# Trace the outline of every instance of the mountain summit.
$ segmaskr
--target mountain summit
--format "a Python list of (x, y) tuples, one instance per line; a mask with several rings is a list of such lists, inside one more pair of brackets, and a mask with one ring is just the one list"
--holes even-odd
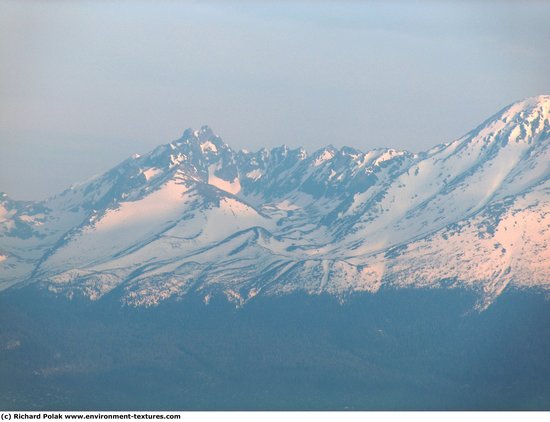
[(480, 307), (486, 307), (506, 288), (550, 288), (550, 96), (540, 96), (513, 103), (458, 140), (418, 154), (390, 149), (377, 149), (365, 153), (350, 147), (326, 147), (309, 154), (303, 148), (291, 149), (285, 146), (253, 152), (233, 150), (207, 127), (186, 130), (179, 139), (143, 155), (132, 156), (108, 172), (42, 202), (11, 201), (4, 193), (0, 198), (0, 289), (34, 282), (57, 293), (98, 299), (107, 294), (117, 294), (125, 304), (153, 306), (162, 300), (191, 293), (200, 294), (207, 303), (213, 295), (221, 295), (241, 306), (258, 295), (278, 295), (298, 291), (314, 294), (328, 293), (344, 299), (355, 292), (377, 292), (381, 287), (464, 288), (479, 291)]

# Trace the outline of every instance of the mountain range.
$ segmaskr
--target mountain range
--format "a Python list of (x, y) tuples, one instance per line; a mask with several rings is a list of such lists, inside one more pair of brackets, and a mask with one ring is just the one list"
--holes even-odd
[(142, 155), (134, 155), (107, 172), (41, 202), (19, 201), (0, 195), (0, 290), (13, 289), (33, 284), (60, 295), (97, 300), (109, 294), (130, 306), (153, 306), (169, 298), (181, 298), (191, 293), (199, 295), (207, 305), (213, 296), (221, 296), (240, 307), (260, 296), (278, 296), (296, 292), (312, 295), (329, 294), (343, 301), (360, 292), (376, 293), (381, 288), (460, 288), (473, 291), (478, 297), (478, 309), (485, 309), (506, 289), (550, 290), (550, 95), (521, 100), (501, 110), (461, 138), (419, 153), (384, 148), (363, 152), (351, 147), (325, 147), (312, 153), (284, 146), (252, 152), (232, 149), (208, 127), (186, 130), (180, 138)]

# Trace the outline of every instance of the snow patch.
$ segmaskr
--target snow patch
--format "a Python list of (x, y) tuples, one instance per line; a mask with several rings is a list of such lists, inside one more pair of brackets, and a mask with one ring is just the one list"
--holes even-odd
[(393, 149), (390, 149), (380, 155), (374, 162), (374, 165), (378, 165), (395, 157), (401, 156), (405, 153), (401, 151), (397, 151)]
[(216, 169), (218, 168), (217, 165), (212, 165), (208, 167), (208, 184), (212, 185), (221, 190), (228, 192), (232, 194), (236, 194), (241, 191), (241, 187), (240, 182), (238, 178), (236, 178), (232, 181), (227, 181), (216, 176), (215, 173)]
[(154, 178), (159, 175), (162, 171), (161, 169), (154, 167), (153, 167), (143, 171), (143, 173), (144, 175), (147, 181), (148, 181)]
[(4, 206), (0, 204), (0, 223), (4, 222), (5, 221), (9, 218), (12, 213), (9, 212)]
[(261, 178), (263, 174), (261, 170), (259, 169), (255, 169), (250, 172), (246, 174), (246, 177), (253, 180), (257, 180)]
[(210, 141), (205, 141), (200, 144), (201, 151), (204, 153), (210, 152), (214, 152), (214, 153), (218, 152), (218, 150), (216, 146)]
[(318, 166), (322, 164), (323, 162), (331, 160), (334, 156), (335, 155), (334, 152), (328, 150), (324, 150), (322, 154), (314, 160), (313, 164), (314, 166)]
[(285, 200), (281, 202), (276, 204), (275, 203), (276, 208), (283, 211), (291, 211), (299, 209), (300, 207), (292, 203), (288, 200)]

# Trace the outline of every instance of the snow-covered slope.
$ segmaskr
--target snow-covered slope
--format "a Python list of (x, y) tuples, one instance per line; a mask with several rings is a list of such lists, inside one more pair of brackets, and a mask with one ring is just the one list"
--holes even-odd
[(418, 154), (385, 148), (364, 153), (348, 146), (338, 150), (330, 145), (311, 154), (300, 148), (292, 150), (285, 146), (256, 152), (234, 151), (206, 126), (197, 131), (187, 130), (181, 138), (142, 156), (135, 155), (108, 172), (41, 203), (11, 201), (5, 194), (0, 199), (0, 288), (36, 281), (61, 294), (84, 294), (94, 300), (113, 290), (126, 304), (151, 305), (170, 297), (199, 292), (207, 303), (213, 295), (222, 295), (240, 305), (260, 294), (282, 294), (295, 291), (335, 294), (342, 298), (356, 291), (376, 292), (383, 284), (399, 287), (467, 287), (480, 291), (480, 303), (486, 306), (508, 286), (550, 289), (550, 147), (549, 96), (538, 96), (508, 106), (462, 138)]

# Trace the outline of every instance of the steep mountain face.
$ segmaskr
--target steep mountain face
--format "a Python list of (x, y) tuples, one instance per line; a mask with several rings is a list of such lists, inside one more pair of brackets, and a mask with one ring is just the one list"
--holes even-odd
[(256, 152), (234, 151), (206, 126), (197, 131), (187, 130), (179, 140), (160, 146), (144, 156), (135, 155), (103, 175), (69, 189), (59, 195), (40, 203), (12, 201), (4, 194), (0, 199), (0, 289), (27, 283), (39, 283), (54, 292), (97, 299), (109, 292), (120, 295), (122, 302), (134, 305), (153, 305), (166, 298), (198, 293), (208, 302), (213, 295), (223, 295), (240, 306), (258, 295), (274, 295), (302, 291), (310, 294), (331, 293), (343, 299), (357, 291), (375, 292), (383, 285), (398, 287), (466, 287), (479, 292), (480, 306), (485, 307), (507, 287), (550, 289), (550, 95), (526, 99), (505, 108), (462, 138), (419, 154), (385, 148), (364, 153), (347, 146), (339, 150), (330, 146), (309, 154), (303, 149), (278, 148)]

